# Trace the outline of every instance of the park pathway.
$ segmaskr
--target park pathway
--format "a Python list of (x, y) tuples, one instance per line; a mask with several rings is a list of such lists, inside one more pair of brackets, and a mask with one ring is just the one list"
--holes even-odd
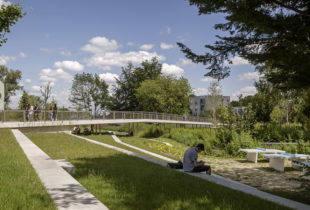
[[(258, 190), (258, 189), (232, 180), (215, 174), (209, 175), (204, 174), (206, 173), (188, 173), (181, 170), (176, 170), (182, 173), (184, 173), (215, 183), (226, 187), (231, 189), (240, 191), (257, 197), (266, 200), (291, 208), (301, 210), (309, 210), (310, 206), (302, 203), (291, 200), (278, 196)], [(164, 166), (168, 164), (167, 163), (156, 159), (139, 154), (123, 149), (107, 144), (103, 143), (93, 140), (80, 136), (74, 135), (69, 132), (65, 132), (68, 134), (73, 136), (95, 144), (99, 145), (125, 153), (129, 155), (138, 157), (150, 162)], [(120, 143), (121, 141), (115, 135), (113, 138), (117, 138)]]
[(17, 141), (29, 160), (47, 190), (47, 191), (57, 206), (59, 210), (107, 210), (108, 208), (98, 200), (90, 193), (77, 181), (63, 169), (53, 160), (22, 133), (16, 129), (12, 129), (12, 133), (13, 133)]

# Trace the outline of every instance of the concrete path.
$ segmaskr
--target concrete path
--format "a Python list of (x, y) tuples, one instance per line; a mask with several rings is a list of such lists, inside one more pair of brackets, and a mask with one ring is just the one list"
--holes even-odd
[[(268, 193), (261, 191), (256, 188), (237, 182), (230, 179), (219, 176), (220, 175), (212, 174), (211, 176), (204, 173), (188, 173), (181, 170), (177, 170), (177, 171), (209, 181), (217, 184), (226, 187), (246, 193), (260, 198), (266, 200), (291, 208), (301, 210), (310, 210), (310, 205), (308, 205), (298, 202), (281, 197)], [(164, 166), (168, 163), (153, 158), (142, 155), (126, 150), (113, 146), (79, 136), (74, 135), (69, 132), (65, 132), (68, 134), (73, 136), (87, 141), (99, 145), (125, 153), (129, 155), (138, 157), (150, 162), (152, 162)]]
[(59, 210), (107, 210), (108, 208), (98, 200), (90, 193), (78, 182), (63, 169), (60, 166), (38, 147), (33, 143), (22, 133), (18, 130), (12, 128), (12, 131), (17, 141), (26, 155), (48, 192), (52, 199), (53, 199)]
[(152, 152), (150, 152), (146, 150), (139, 148), (123, 142), (116, 136), (115, 135), (111, 135), (115, 142), (119, 143), (120, 144), (124, 145), (128, 147), (142, 152), (146, 154), (148, 154), (163, 160), (170, 162), (178, 162), (174, 160), (163, 156), (157, 154)]

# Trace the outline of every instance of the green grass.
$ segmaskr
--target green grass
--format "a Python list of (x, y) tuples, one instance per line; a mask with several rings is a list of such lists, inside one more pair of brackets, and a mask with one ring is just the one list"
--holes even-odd
[(247, 194), (229, 189), (186, 174), (180, 173), (171, 169), (156, 165), (135, 157), (130, 156), (93, 144), (63, 133), (55, 134), (31, 133), (26, 135), (50, 156), (54, 159), (66, 159), (76, 166), (76, 171), (75, 178), (110, 209), (198, 209), (229, 209), (233, 210), (238, 209), (287, 209), (281, 206), (255, 197)]
[(6, 129), (0, 129), (0, 209), (6, 210), (17, 209), (32, 209), (36, 210), (41, 209), (57, 209), (55, 205), (47, 193), (36, 173), (27, 158), (18, 144), (10, 130)]

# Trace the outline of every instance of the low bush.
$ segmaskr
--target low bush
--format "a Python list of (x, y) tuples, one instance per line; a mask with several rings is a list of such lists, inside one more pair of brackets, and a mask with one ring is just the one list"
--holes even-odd
[(296, 142), (301, 139), (304, 139), (305, 135), (305, 132), (304, 132), (301, 124), (294, 123), (290, 124), (286, 124), (266, 123), (256, 123), (252, 132), (253, 137), (256, 139), (261, 140), (267, 142)]

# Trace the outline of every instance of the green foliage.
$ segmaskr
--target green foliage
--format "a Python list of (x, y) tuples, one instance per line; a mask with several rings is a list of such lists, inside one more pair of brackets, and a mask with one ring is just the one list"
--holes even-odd
[(289, 124), (284, 124), (264, 123), (258, 123), (254, 125), (253, 136), (255, 139), (259, 139), (266, 142), (296, 142), (301, 139), (304, 139), (304, 132), (301, 124), (295, 124), (297, 123)]
[(22, 9), (20, 5), (18, 4), (10, 4), (8, 5), (2, 4), (0, 10), (0, 48), (7, 40), (7, 38), (5, 38), (5, 35), (10, 32), (10, 27), (14, 25), (19, 19), (23, 17), (26, 13), (22, 13)]
[[(15, 91), (23, 89), (22, 88), (22, 86), (20, 86), (19, 81), (21, 80), (22, 76), (22, 72), (19, 70), (9, 70), (6, 66), (2, 65), (0, 65), (0, 80), (4, 82), (5, 94), (4, 100), (6, 104), (6, 107), (10, 102), (10, 97), (16, 95)], [(1, 13), (1, 9), (0, 11)]]
[(126, 68), (122, 68), (122, 72), (120, 78), (116, 79), (117, 85), (114, 90), (113, 101), (110, 107), (114, 110), (127, 111), (133, 111), (140, 110), (140, 105), (139, 101), (136, 97), (136, 91), (140, 86), (143, 81), (149, 80), (153, 80), (157, 79), (157, 77), (161, 75), (161, 70), (162, 66), (155, 57), (150, 61), (143, 61), (139, 67), (134, 67), (130, 62)]
[(280, 109), (279, 106), (275, 106), (273, 110), (270, 115), (271, 122), (276, 123), (283, 123), (284, 120), (283, 113)]
[[(69, 99), (71, 103), (75, 105), (78, 110), (83, 109), (87, 111), (93, 111), (97, 114), (99, 108), (103, 109), (109, 104), (110, 98), (108, 92), (108, 86), (105, 81), (100, 79), (99, 75), (95, 74), (95, 75), (88, 73), (83, 72), (82, 74), (76, 74), (74, 77), (71, 90), (71, 95)], [(92, 108), (94, 105), (94, 110)]]
[(176, 114), (180, 115), (184, 113), (189, 113), (189, 96), (191, 92), (191, 89), (187, 79), (183, 78), (178, 79), (167, 76), (161, 76), (154, 80), (147, 80), (142, 82), (140, 87), (136, 89), (136, 97), (140, 104), (141, 110), (146, 111), (163, 113)]
[(24, 89), (23, 94), (20, 99), (19, 104), (19, 108), (20, 110), (24, 110), (25, 109), (27, 104), (29, 104), (29, 96), (28, 94)]
[(214, 78), (221, 79), (229, 76), (230, 70), (224, 63), (229, 59), (231, 63), (234, 56), (238, 55), (248, 60), (258, 67), (264, 66), (259, 68), (272, 83), (284, 88), (301, 88), (310, 87), (310, 76), (309, 72), (310, 64), (310, 50), (309, 39), (310, 29), (309, 0), (271, 0), (267, 1), (249, 0), (228, 0), (224, 1), (214, 0), (189, 0), (190, 5), (194, 5), (198, 7), (200, 16), (201, 14), (225, 13), (226, 22), (215, 25), (215, 29), (221, 30), (225, 35), (218, 35), (217, 39), (213, 45), (209, 44), (205, 45), (207, 52), (201, 56), (194, 53), (182, 43), (178, 43), (181, 49), (189, 59), (196, 63), (200, 63), (207, 66), (209, 72), (204, 76), (210, 76)]

